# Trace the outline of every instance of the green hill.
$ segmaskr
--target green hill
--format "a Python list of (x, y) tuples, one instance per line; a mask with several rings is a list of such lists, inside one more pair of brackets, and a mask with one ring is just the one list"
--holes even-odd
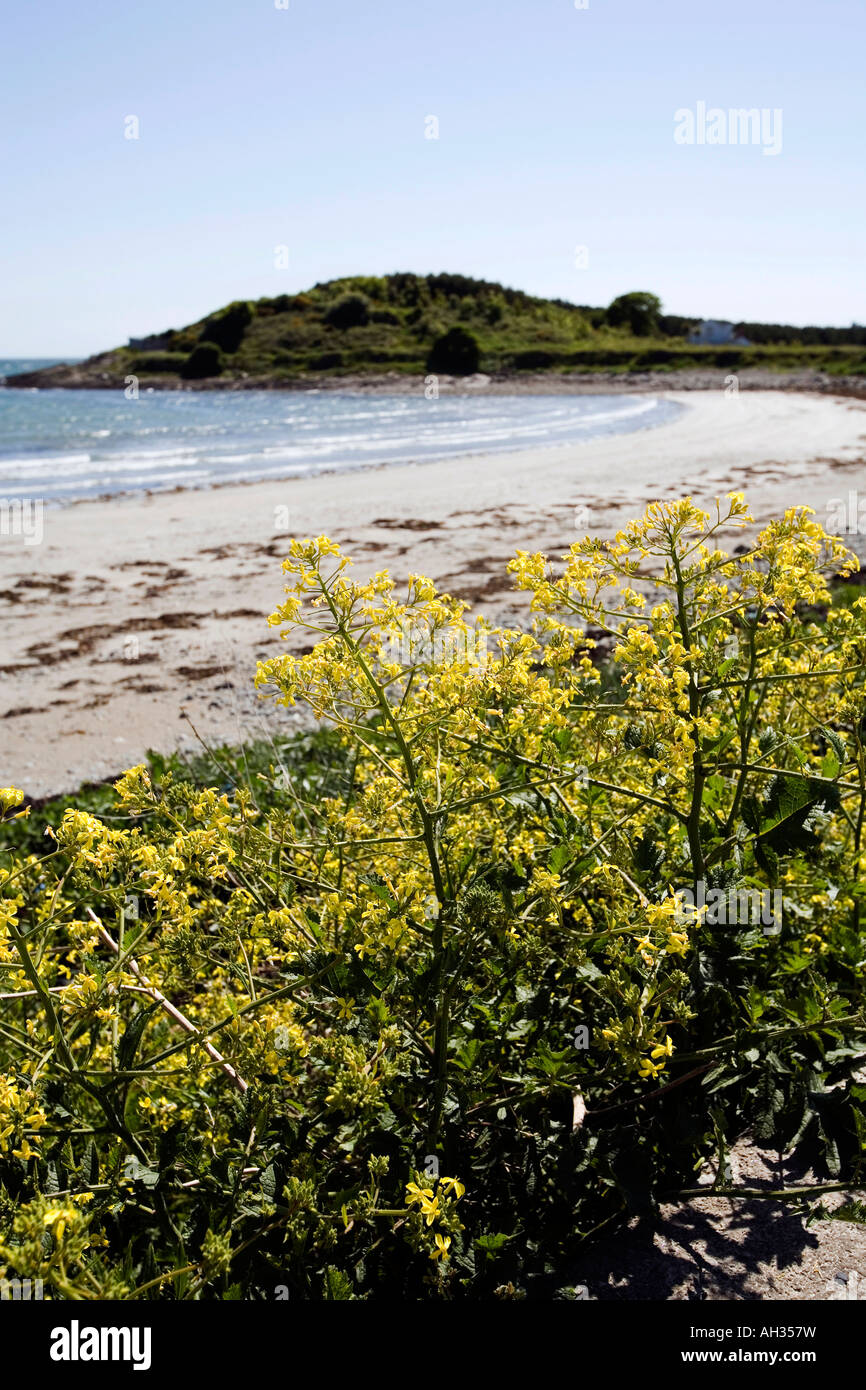
[(701, 366), (734, 369), (757, 365), (787, 369), (812, 368), (840, 375), (866, 373), (866, 329), (792, 329), (784, 326), (749, 325), (753, 346), (693, 346), (687, 336), (699, 320), (662, 314), (659, 301), (646, 291), (621, 296), (605, 309), (540, 298), (493, 283), (456, 274), (420, 275), (400, 273), (382, 277), (350, 277), (316, 285), (303, 293), (233, 303), (194, 324), (135, 341), (77, 365), (31, 375), (36, 384), (112, 384), (130, 373), (161, 385), (194, 380), (225, 384), (262, 381), (277, 385), (310, 376), (432, 372), (456, 375), (526, 371), (653, 371)]

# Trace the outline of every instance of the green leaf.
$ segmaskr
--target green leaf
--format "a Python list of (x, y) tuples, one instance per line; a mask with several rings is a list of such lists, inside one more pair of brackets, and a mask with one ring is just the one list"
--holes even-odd
[(862, 1225), (866, 1225), (866, 1203), (859, 1200), (848, 1199), (843, 1205), (823, 1213), (824, 1218)]
[(140, 1162), (133, 1154), (126, 1159), (124, 1166), (124, 1175), (133, 1182), (139, 1182), (147, 1188), (155, 1187), (159, 1181), (160, 1174), (148, 1166)]
[(841, 769), (841, 765), (839, 760), (835, 753), (828, 753), (823, 759), (821, 765), (821, 775), (826, 778), (833, 779), (838, 775)]
[(553, 872), (557, 872), (565, 866), (569, 861), (573, 852), (570, 846), (563, 844), (554, 847), (549, 856), (548, 861), (549, 867)]
[(150, 1019), (161, 1008), (157, 1002), (150, 1006), (137, 1009), (130, 1020), (122, 1037), (119, 1042), (117, 1052), (117, 1068), (122, 1071), (130, 1068), (142, 1038), (145, 1029)]
[(476, 1238), (475, 1244), (477, 1248), (484, 1252), (488, 1259), (493, 1259), (496, 1253), (500, 1250), (512, 1239), (512, 1235), (500, 1232), (488, 1233)]
[(842, 738), (833, 730), (825, 726), (821, 726), (821, 732), (834, 751), (840, 766), (844, 766), (847, 756), (845, 744)]
[(774, 778), (763, 803), (757, 803), (751, 798), (743, 808), (744, 819), (756, 835), (755, 848), (756, 857), (768, 873), (775, 875), (776, 856), (816, 850), (820, 844), (818, 837), (806, 822), (816, 809), (834, 810), (841, 804), (837, 788), (809, 778), (783, 773)]
[(323, 1301), (351, 1301), (355, 1299), (355, 1294), (351, 1282), (346, 1274), (334, 1266), (327, 1266), (324, 1273), (323, 1284)]
[(85, 1150), (81, 1163), (81, 1173), (86, 1182), (92, 1185), (98, 1184), (99, 1178), (99, 1154), (94, 1141), (90, 1140)]

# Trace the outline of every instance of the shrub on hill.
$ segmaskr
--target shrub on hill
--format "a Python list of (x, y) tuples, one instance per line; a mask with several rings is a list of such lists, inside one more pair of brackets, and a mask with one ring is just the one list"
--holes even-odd
[(208, 319), (201, 330), (200, 341), (216, 344), (224, 353), (233, 354), (240, 346), (246, 331), (253, 318), (253, 307), (249, 302), (238, 301), (231, 304), (217, 314)]
[(357, 294), (350, 294), (341, 298), (325, 312), (324, 321), (331, 327), (341, 331), (356, 327), (365, 326), (370, 320), (370, 307), (369, 302), (365, 296)]
[(436, 339), (431, 348), (427, 361), (427, 368), (429, 372), (455, 375), (470, 375), (476, 373), (480, 366), (480, 347), (478, 341), (471, 332), (459, 325), (456, 325)]
[(204, 379), (220, 375), (224, 367), (224, 363), (222, 353), (218, 345), (212, 342), (201, 342), (193, 350), (186, 361), (181, 371), (181, 375), (187, 379)]

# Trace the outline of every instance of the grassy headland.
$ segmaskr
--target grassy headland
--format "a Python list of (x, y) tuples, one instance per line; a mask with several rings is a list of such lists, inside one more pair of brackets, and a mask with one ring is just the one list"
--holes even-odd
[(736, 336), (748, 338), (749, 346), (692, 344), (688, 336), (700, 320), (663, 314), (657, 297), (641, 291), (621, 296), (605, 309), (540, 298), (493, 283), (454, 274), (420, 275), (400, 273), (382, 277), (351, 277), (318, 284), (303, 293), (233, 303), (184, 328), (168, 330), (97, 355), (77, 365), (52, 368), (9, 379), (9, 385), (116, 387), (132, 374), (155, 386), (292, 386), (316, 377), (335, 378), (431, 372), (459, 376), (479, 371), (498, 376), (524, 372), (619, 374), (717, 369), (737, 371), (758, 367), (783, 373), (810, 371), (841, 377), (866, 375), (866, 330), (736, 323)]

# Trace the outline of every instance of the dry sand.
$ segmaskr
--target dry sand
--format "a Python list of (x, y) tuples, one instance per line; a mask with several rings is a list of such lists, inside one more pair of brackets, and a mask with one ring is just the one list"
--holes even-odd
[(4, 603), (0, 657), (0, 785), (15, 784), (37, 799), (115, 774), (147, 754), (193, 745), (186, 714), (208, 742), (243, 741), (270, 729), (292, 727), (298, 716), (262, 703), (251, 690), (254, 662), (280, 649), (277, 635), (264, 621), (282, 594), (280, 563), (290, 535), (329, 534), (354, 557), (358, 575), (388, 566), (397, 577), (420, 571), (494, 618), (525, 620), (526, 599), (510, 592), (504, 565), (518, 547), (559, 555), (581, 533), (609, 534), (654, 499), (691, 494), (704, 501), (733, 489), (744, 490), (759, 520), (792, 506), (809, 503), (826, 524), (829, 502), (855, 491), (866, 498), (866, 402), (823, 395), (756, 391), (732, 396), (714, 392), (667, 394), (687, 407), (673, 423), (627, 435), (530, 451), (186, 492), (85, 502), (45, 511), (43, 543), (28, 547), (19, 536), (0, 536), (0, 596)]
[[(597, 1242), (568, 1272), (568, 1283), (585, 1288), (585, 1298), (603, 1301), (866, 1301), (866, 1226), (838, 1218), (810, 1219), (792, 1202), (765, 1198), (706, 1197), (662, 1205), (655, 1219), (637, 1219)], [(746, 1134), (730, 1153), (729, 1184), (764, 1191), (786, 1190), (828, 1181), (787, 1156), (760, 1148)], [(831, 1193), (819, 1199), (825, 1213), (838, 1211), (852, 1198), (862, 1200), (862, 1193)], [(717, 1176), (709, 1164), (698, 1183), (709, 1187)], [(813, 1217), (820, 1208), (816, 1198)]]

